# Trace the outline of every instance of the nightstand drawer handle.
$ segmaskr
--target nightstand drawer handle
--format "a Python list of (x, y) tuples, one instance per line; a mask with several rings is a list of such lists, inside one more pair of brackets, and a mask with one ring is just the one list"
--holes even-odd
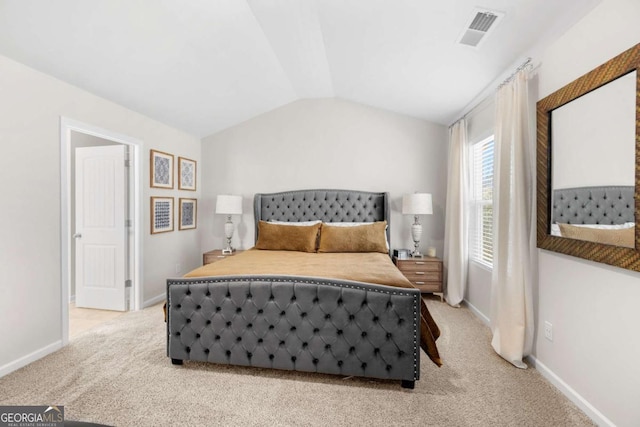
[(426, 283), (422, 281), (416, 281), (415, 283), (418, 285), (423, 285)]
[(426, 273), (422, 272), (415, 272), (416, 275), (423, 275)]
[(415, 264), (418, 265), (424, 265), (425, 263), (426, 262), (416, 261)]

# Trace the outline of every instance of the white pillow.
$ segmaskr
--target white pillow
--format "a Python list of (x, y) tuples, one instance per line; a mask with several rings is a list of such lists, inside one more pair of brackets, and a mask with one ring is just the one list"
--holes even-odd
[(324, 226), (347, 227), (359, 226), (366, 225), (370, 225), (373, 223), (371, 222), (334, 222), (326, 223), (327, 222), (323, 223), (323, 225)]
[(268, 222), (272, 224), (281, 225), (302, 226), (309, 226), (318, 224), (322, 222), (321, 220), (304, 221), (298, 222), (294, 222), (269, 220)]

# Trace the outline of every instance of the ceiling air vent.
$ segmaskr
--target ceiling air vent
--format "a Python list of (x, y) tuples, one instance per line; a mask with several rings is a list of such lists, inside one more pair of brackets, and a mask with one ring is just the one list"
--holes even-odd
[(475, 9), (467, 26), (458, 39), (457, 43), (476, 48), (484, 41), (489, 33), (494, 30), (498, 23), (504, 15), (504, 13), (494, 11)]

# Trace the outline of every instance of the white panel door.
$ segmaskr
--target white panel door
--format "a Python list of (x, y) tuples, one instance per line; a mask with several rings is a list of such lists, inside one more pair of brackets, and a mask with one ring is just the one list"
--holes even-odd
[(80, 307), (124, 311), (126, 307), (125, 281), (126, 277), (126, 203), (125, 154), (126, 146), (122, 145), (95, 147), (84, 147), (76, 149), (75, 203), (76, 207), (75, 241), (76, 245), (76, 306)]

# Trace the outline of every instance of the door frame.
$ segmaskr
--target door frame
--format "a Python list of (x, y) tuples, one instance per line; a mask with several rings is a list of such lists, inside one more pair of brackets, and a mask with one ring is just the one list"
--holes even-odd
[(142, 306), (143, 265), (142, 258), (143, 251), (142, 182), (143, 165), (142, 161), (143, 141), (105, 129), (61, 116), (60, 121), (61, 167), (61, 313), (62, 345), (67, 345), (69, 341), (69, 295), (70, 279), (72, 274), (70, 257), (72, 241), (72, 233), (71, 214), (72, 210), (70, 192), (72, 179), (71, 174), (71, 131), (79, 132), (129, 146), (131, 155), (129, 188), (130, 196), (131, 227), (133, 231), (132, 249), (129, 253), (130, 270), (132, 274), (131, 310), (140, 310)]

